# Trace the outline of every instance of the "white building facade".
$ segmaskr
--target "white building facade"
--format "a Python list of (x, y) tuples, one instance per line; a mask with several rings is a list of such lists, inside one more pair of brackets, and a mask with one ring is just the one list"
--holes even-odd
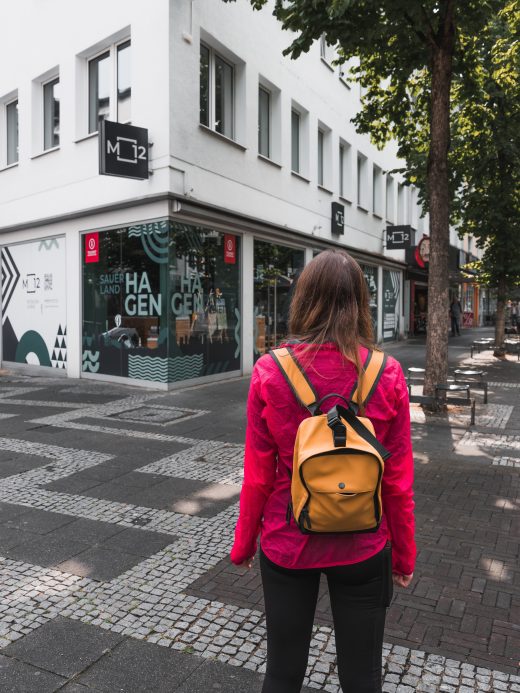
[[(329, 247), (344, 247), (360, 261), (368, 281), (377, 340), (396, 340), (416, 327), (418, 296), (425, 293), (427, 273), (410, 274), (404, 251), (386, 248), (385, 227), (411, 225), (414, 247), (427, 232), (426, 219), (421, 219), (416, 193), (390, 172), (400, 166), (392, 146), (378, 152), (349, 122), (359, 108), (359, 88), (345, 83), (340, 68), (333, 65), (331, 48), (319, 42), (296, 62), (281, 55), (291, 39), (267, 10), (254, 13), (247, 0), (229, 4), (214, 0), (154, 0), (153, 9), (136, 0), (91, 1), (87, 7), (61, 0), (24, 0), (0, 11), (6, 33), (0, 48), (0, 233), (2, 273), (2, 363), (56, 368), (72, 377), (110, 378), (166, 388), (187, 380), (221, 378), (250, 372), (255, 360), (287, 335), (287, 310), (294, 278), (315, 253)], [(99, 119), (148, 129), (150, 178), (142, 180), (99, 175)]]

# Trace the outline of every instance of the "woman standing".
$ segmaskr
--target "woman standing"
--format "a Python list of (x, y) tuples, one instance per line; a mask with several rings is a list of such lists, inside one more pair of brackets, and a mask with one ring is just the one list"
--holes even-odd
[[(240, 510), (231, 557), (234, 564), (251, 567), (260, 533), (260, 562), (265, 601), (267, 632), (267, 669), (262, 693), (299, 693), (305, 676), (321, 572), (327, 577), (334, 623), (339, 676), (342, 690), (351, 693), (380, 693), (381, 687), (382, 644), (386, 611), (392, 597), (393, 583), (406, 588), (412, 580), (415, 558), (413, 503), (413, 464), (407, 387), (400, 365), (390, 357), (363, 414), (372, 421), (378, 440), (391, 454), (385, 465), (382, 481), (383, 518), (375, 532), (330, 535), (302, 534), (293, 519), (287, 520), (287, 508), (290, 500), (293, 450), (298, 426), (309, 413), (296, 399), (273, 358), (267, 353), (255, 364), (248, 398), (244, 479), (240, 501)], [(344, 251), (324, 251), (308, 264), (298, 280), (289, 311), (290, 346), (320, 398), (335, 392), (348, 400), (357, 380), (363, 378), (363, 364), (374, 344), (366, 281), (359, 265)], [(342, 402), (339, 398), (328, 398), (326, 408)]]

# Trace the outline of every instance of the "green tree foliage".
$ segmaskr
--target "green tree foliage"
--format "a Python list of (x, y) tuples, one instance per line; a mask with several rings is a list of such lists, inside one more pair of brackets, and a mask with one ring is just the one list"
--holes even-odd
[(252, 6), (259, 10), (268, 3), (284, 28), (296, 33), (285, 53), (295, 59), (324, 34), (329, 45), (338, 45), (342, 59), (357, 58), (358, 66), (350, 69), (351, 78), (360, 82), (364, 89), (361, 110), (354, 121), (359, 131), (370, 133), (373, 142), (380, 147), (393, 138), (397, 143), (399, 156), (406, 162), (405, 177), (420, 188), (422, 201), (430, 214), (430, 237), (429, 300), (425, 388), (426, 394), (433, 394), (435, 384), (447, 378), (448, 328), (447, 330), (449, 222), (457, 179), (450, 172), (448, 161), (450, 142), (450, 121), (453, 110), (451, 99), (453, 85), (464, 82), (473, 66), (466, 63), (465, 46), (472, 37), (478, 45), (479, 38), (490, 21), (503, 8), (504, 0), (274, 0), (249, 0)]
[(497, 289), (498, 305), (495, 336), (497, 344), (501, 344), (504, 337), (504, 324), (505, 302), (513, 290), (520, 285), (520, 0), (508, 1), (497, 16), (492, 18), (478, 38), (467, 36), (464, 48), (466, 62), (469, 67), (469, 79), (454, 86), (453, 102), (459, 106), (454, 112), (452, 120), (452, 144), (450, 162), (458, 192), (454, 207), (455, 220), (460, 224), (460, 232), (471, 234), (477, 240), (477, 246), (484, 249), (482, 260), (472, 265), (480, 282)]

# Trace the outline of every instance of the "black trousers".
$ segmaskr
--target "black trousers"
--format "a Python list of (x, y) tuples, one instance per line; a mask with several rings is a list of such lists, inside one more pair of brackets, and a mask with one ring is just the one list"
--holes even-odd
[(267, 633), (267, 666), (262, 693), (300, 693), (305, 675), (322, 571), (327, 578), (334, 624), (339, 678), (343, 693), (381, 693), (382, 646), (386, 611), (393, 594), (391, 562), (391, 548), (389, 543), (383, 550), (368, 560), (351, 565), (319, 569), (295, 570), (285, 569), (273, 563), (261, 551), (260, 562), (265, 602)]

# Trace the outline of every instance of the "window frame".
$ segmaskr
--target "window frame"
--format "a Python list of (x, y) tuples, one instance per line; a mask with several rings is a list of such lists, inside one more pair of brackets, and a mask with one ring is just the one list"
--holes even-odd
[[(266, 86), (259, 82), (258, 89), (258, 154), (266, 158), (271, 159), (272, 151), (272, 93)], [(267, 97), (267, 153), (263, 152), (261, 148), (262, 130), (261, 131), (262, 119), (261, 99), (260, 96), (262, 91)]]
[[(3, 133), (3, 137), (5, 149), (5, 155), (3, 163), (5, 163), (4, 168), (7, 168), (18, 165), (19, 161), (19, 101), (18, 94), (12, 98), (7, 99), (3, 104), (5, 128)], [(14, 105), (16, 103), (16, 143), (15, 147), (16, 153), (16, 158), (9, 162), (9, 136), (10, 132), (8, 111), (9, 107)]]
[[(237, 65), (210, 44), (201, 39), (199, 51), (199, 124), (226, 138), (236, 142), (237, 140), (236, 114), (237, 74)], [(217, 105), (216, 96), (216, 68), (217, 59), (221, 61), (226, 66), (231, 68), (231, 74), (232, 78), (231, 85), (231, 134), (227, 134), (223, 131), (217, 129), (216, 124), (216, 109)], [(201, 112), (200, 91), (200, 79), (201, 49), (204, 47), (208, 52), (208, 70), (209, 74), (208, 87), (208, 123), (203, 123), (200, 117)]]
[[(42, 132), (41, 148), (42, 152), (47, 152), (60, 147), (61, 136), (61, 132), (59, 131), (57, 144), (51, 144), (50, 146), (46, 146), (47, 127), (46, 118), (46, 88), (52, 85), (53, 87), (57, 85), (61, 84), (60, 76), (59, 73), (40, 83), (42, 103), (42, 112), (43, 110), (42, 123), (43, 127)], [(61, 126), (61, 108), (60, 106), (58, 121), (58, 125)], [(54, 88), (53, 91), (53, 102), (54, 100)], [(51, 127), (51, 134), (53, 131), (53, 127)], [(53, 123), (53, 119), (51, 123)]]
[[(302, 176), (301, 169), (301, 142), (302, 120), (302, 114), (296, 108), (292, 107), (291, 110), (291, 172)], [(297, 141), (296, 146), (296, 150), (295, 147), (294, 136), (295, 132)], [(294, 166), (295, 158), (295, 153), (297, 158), (297, 167)], [(295, 122), (295, 118), (296, 116), (297, 129), (294, 128)]]
[[(87, 136), (94, 135), (99, 132), (99, 104), (96, 109), (97, 117), (95, 129), (91, 129), (91, 90), (90, 67), (94, 61), (98, 61), (104, 56), (108, 57), (109, 85), (109, 93), (107, 114), (106, 119), (119, 123), (118, 72), (118, 54), (121, 46), (125, 44), (131, 49), (132, 45), (131, 35), (127, 35), (123, 38), (105, 44), (103, 48), (85, 57), (86, 69), (86, 126)], [(132, 83), (130, 83), (130, 116), (132, 105)], [(131, 124), (131, 117), (130, 120), (120, 121), (125, 124)]]

